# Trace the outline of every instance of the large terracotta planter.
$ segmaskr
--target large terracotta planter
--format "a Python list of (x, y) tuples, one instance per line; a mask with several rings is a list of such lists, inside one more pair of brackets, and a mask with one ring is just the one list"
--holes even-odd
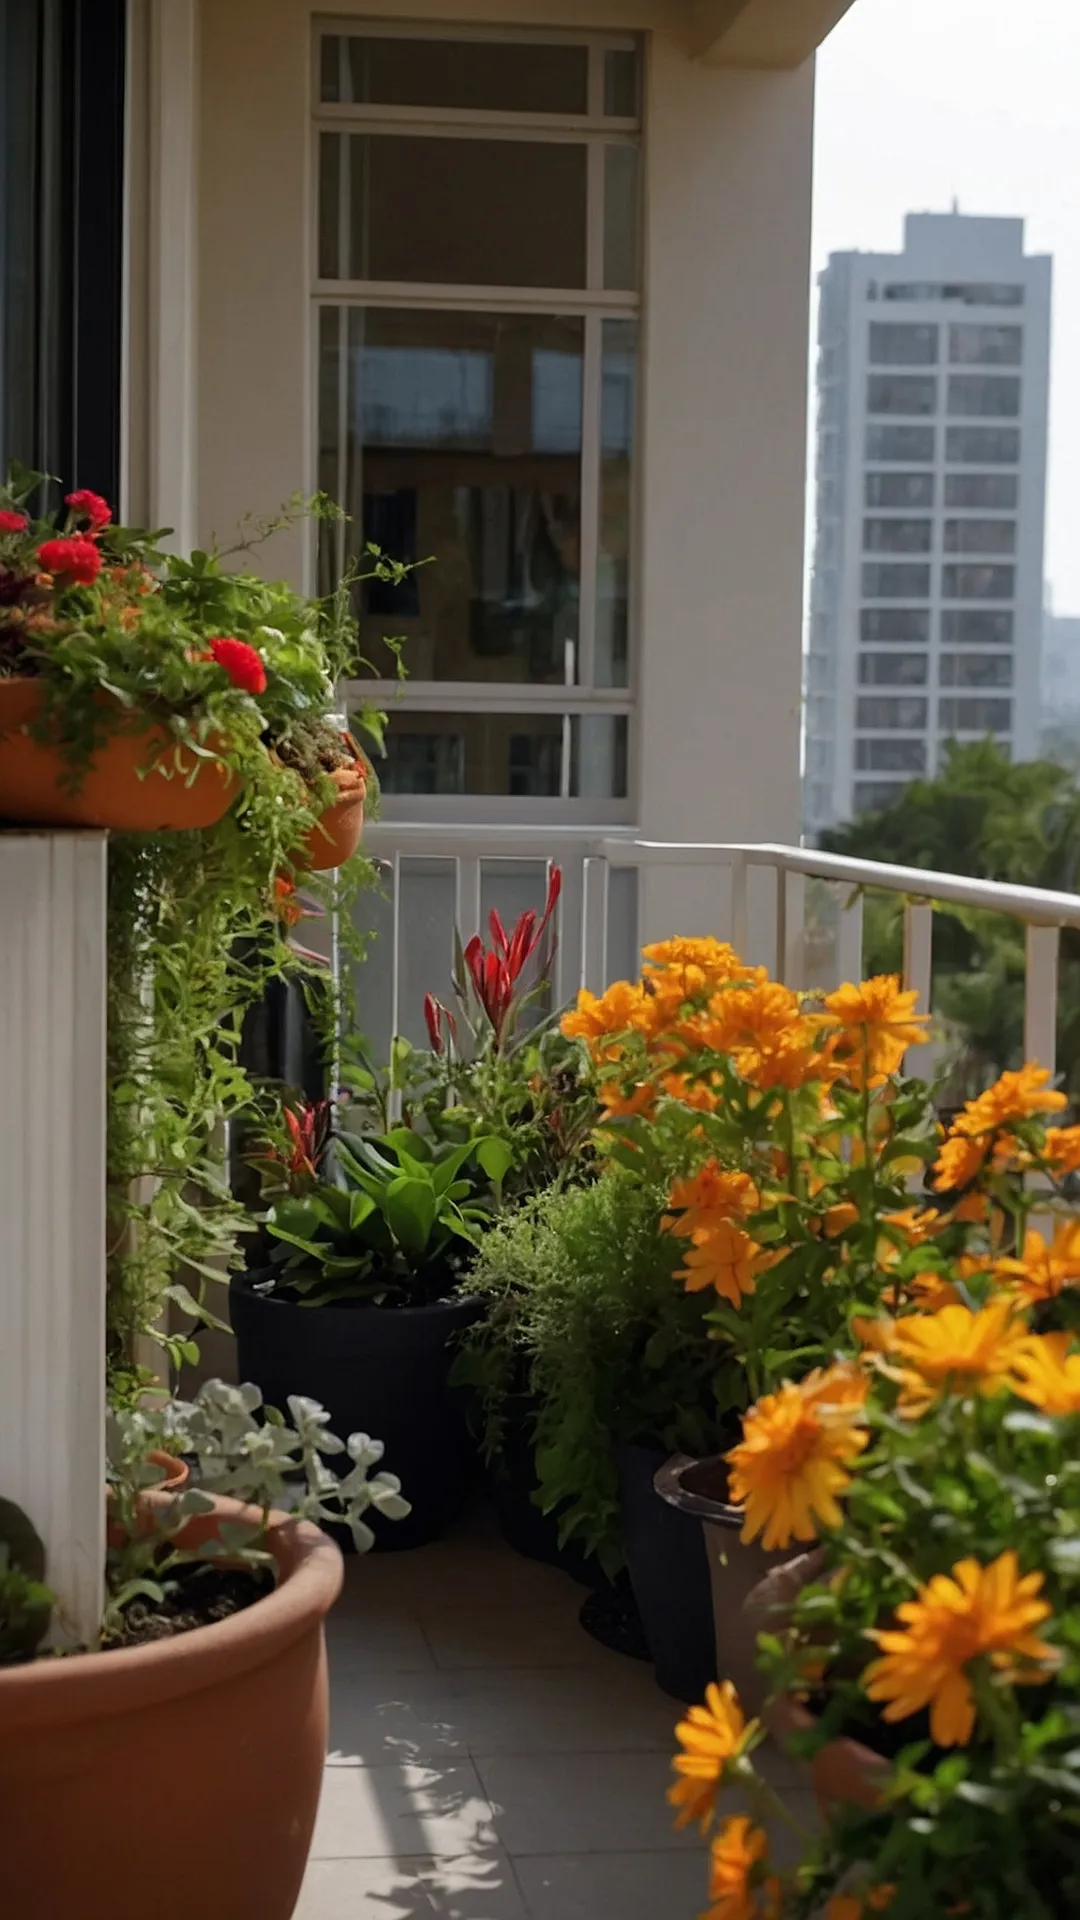
[(367, 767), (358, 745), (349, 733), (344, 733), (343, 740), (355, 757), (351, 766), (333, 770), (328, 776), (338, 790), (339, 799), (324, 812), (307, 837), (305, 863), (308, 870), (323, 871), (339, 868), (357, 849), (362, 838), (367, 781)]
[[(59, 747), (39, 742), (29, 730), (42, 708), (42, 684), (30, 678), (0, 679), (0, 820), (42, 826), (103, 828), (121, 831), (168, 831), (211, 827), (224, 816), (238, 789), (238, 779), (219, 761), (202, 761), (182, 751), (178, 759), (162, 728), (151, 727), (109, 735), (95, 754), (76, 793), (63, 785), (67, 766)], [(155, 757), (164, 749), (169, 776), (154, 767)]]
[[(242, 1613), (194, 1632), (137, 1648), (51, 1660), (0, 1671), (0, 1829), (3, 1835), (2, 1912), (54, 1920), (231, 1920), (290, 1920), (297, 1902), (318, 1804), (327, 1731), (327, 1681), (322, 1621), (341, 1588), (341, 1558), (333, 1544), (314, 1527), (275, 1515), (269, 1541), (281, 1575), (275, 1591)], [(239, 1503), (217, 1499), (214, 1513), (191, 1519), (180, 1537), (190, 1545), (213, 1534), (222, 1521), (245, 1516)], [(176, 1830), (160, 1817), (161, 1795), (177, 1795)], [(151, 1493), (151, 1505), (170, 1498)]]

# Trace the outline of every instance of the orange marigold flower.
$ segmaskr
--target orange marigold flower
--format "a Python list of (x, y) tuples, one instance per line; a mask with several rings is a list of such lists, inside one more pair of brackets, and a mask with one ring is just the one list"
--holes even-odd
[(953, 1124), (952, 1134), (975, 1139), (988, 1135), (1039, 1112), (1059, 1111), (1068, 1105), (1066, 1095), (1049, 1087), (1050, 1073), (1035, 1063), (1029, 1063), (1018, 1070), (1004, 1073), (995, 1084), (967, 1104)]
[(904, 1284), (904, 1290), (909, 1299), (924, 1313), (933, 1313), (949, 1305), (963, 1305), (964, 1301), (959, 1291), (945, 1273), (935, 1270), (928, 1270), (911, 1276)]
[(856, 984), (848, 983), (825, 997), (825, 1015), (819, 1017), (824, 1024), (841, 1029), (836, 1058), (855, 1087), (878, 1085), (899, 1069), (909, 1046), (927, 1043), (928, 1016), (915, 1013), (918, 993), (903, 989), (898, 975), (881, 975)]
[(1047, 1128), (1042, 1157), (1051, 1164), (1059, 1177), (1075, 1172), (1080, 1171), (1080, 1125), (1063, 1128)]
[(564, 1015), (561, 1024), (562, 1033), (569, 1038), (581, 1038), (587, 1042), (596, 1057), (608, 1059), (616, 1057), (599, 1043), (635, 1031), (648, 1032), (650, 1022), (648, 997), (641, 985), (622, 981), (610, 986), (603, 996), (598, 997), (584, 989), (579, 992), (576, 1009)]
[(948, 1222), (936, 1209), (912, 1207), (882, 1215), (882, 1224), (894, 1228), (912, 1247), (923, 1244), (946, 1226)]
[(824, 1219), (824, 1231), (827, 1238), (838, 1238), (860, 1220), (859, 1208), (852, 1202), (840, 1202), (827, 1209)]
[(1058, 1225), (1049, 1245), (1040, 1231), (1029, 1229), (1025, 1236), (1022, 1258), (1007, 1257), (997, 1260), (994, 1271), (1025, 1305), (1032, 1305), (1055, 1298), (1064, 1290), (1080, 1284), (1080, 1220), (1073, 1219)]
[(603, 1083), (598, 1089), (598, 1098), (606, 1119), (630, 1118), (649, 1113), (655, 1104), (657, 1091), (651, 1082), (646, 1081), (626, 1092), (616, 1081)]
[(1080, 1414), (1080, 1351), (1075, 1348), (1071, 1334), (1059, 1332), (1041, 1336), (1031, 1336), (1014, 1361), (1011, 1384), (1015, 1393), (1035, 1405), (1041, 1411), (1054, 1417)]
[(828, 1080), (835, 1076), (830, 1050), (815, 1043), (810, 1023), (802, 1020), (791, 1032), (759, 1045), (735, 1047), (732, 1051), (733, 1061), (742, 1077), (752, 1085), (764, 1091), (779, 1087), (795, 1090), (814, 1080)]
[(986, 1158), (987, 1146), (980, 1141), (950, 1134), (945, 1139), (934, 1165), (934, 1186), (937, 1191), (956, 1192), (972, 1183), (981, 1172)]
[[(815, 1540), (819, 1525), (838, 1527), (842, 1518), (837, 1498), (851, 1483), (850, 1465), (868, 1443), (868, 1435), (858, 1424), (862, 1402), (850, 1398), (832, 1383), (825, 1389), (819, 1376), (814, 1376), (806, 1389), (785, 1381), (777, 1393), (764, 1396), (744, 1416), (742, 1441), (725, 1456), (731, 1467), (730, 1490), (732, 1501), (746, 1508), (742, 1539), (748, 1542), (761, 1533), (764, 1549), (786, 1548), (792, 1539)], [(837, 1400), (826, 1399), (826, 1392), (841, 1393)]]
[(676, 1181), (672, 1187), (668, 1203), (673, 1212), (664, 1216), (661, 1228), (681, 1236), (692, 1237), (700, 1231), (708, 1232), (721, 1223), (745, 1219), (761, 1205), (761, 1194), (749, 1173), (722, 1169), (715, 1159), (710, 1159), (693, 1176)]
[(1014, 1318), (1014, 1304), (1005, 1298), (974, 1312), (964, 1305), (950, 1304), (931, 1314), (912, 1315), (894, 1323), (889, 1350), (900, 1366), (901, 1410), (917, 1417), (935, 1400), (948, 1392), (994, 1394), (1004, 1386), (1010, 1369), (1028, 1334), (1025, 1325)]
[(730, 1817), (712, 1842), (709, 1896), (712, 1904), (701, 1920), (755, 1920), (759, 1910), (754, 1889), (755, 1872), (766, 1858), (769, 1843), (765, 1832), (753, 1826), (747, 1815)]
[(666, 1095), (697, 1111), (714, 1112), (720, 1100), (705, 1079), (674, 1071), (670, 1071), (661, 1075), (659, 1085)]
[(840, 1361), (825, 1369), (815, 1369), (799, 1383), (799, 1391), (807, 1403), (828, 1410), (856, 1410), (864, 1407), (869, 1391), (869, 1385), (864, 1374), (854, 1362)]
[(754, 975), (758, 970), (746, 966), (729, 944), (712, 937), (687, 937), (683, 936), (645, 946), (642, 955), (647, 971), (652, 972), (692, 968), (698, 970), (713, 985)]
[(693, 1244), (684, 1255), (685, 1265), (674, 1276), (683, 1281), (686, 1291), (697, 1292), (712, 1288), (737, 1308), (742, 1298), (754, 1292), (758, 1274), (767, 1270), (783, 1256), (781, 1251), (762, 1248), (740, 1227), (729, 1221), (719, 1220), (712, 1227), (697, 1230), (693, 1236)]
[(988, 1221), (991, 1211), (990, 1199), (988, 1195), (974, 1190), (964, 1195), (950, 1211), (950, 1222), (964, 1224), (983, 1224)]
[(708, 1020), (702, 1022), (702, 1042), (714, 1051), (731, 1053), (740, 1048), (757, 1050), (809, 1030), (809, 1023), (803, 1020), (797, 995), (781, 983), (765, 979), (753, 985), (728, 987), (714, 994), (709, 1002)]
[(1016, 1666), (1017, 1661), (1050, 1663), (1055, 1650), (1033, 1636), (1032, 1629), (1050, 1617), (1050, 1606), (1039, 1597), (1044, 1577), (1039, 1571), (1020, 1577), (1016, 1554), (1010, 1549), (985, 1568), (972, 1557), (953, 1567), (951, 1576), (938, 1574), (915, 1597), (895, 1610), (899, 1628), (870, 1633), (883, 1655), (867, 1668), (862, 1681), (869, 1699), (885, 1703), (884, 1719), (895, 1723), (929, 1707), (932, 1739), (940, 1746), (967, 1745), (975, 1729), (975, 1702), (968, 1670), (971, 1661), (986, 1656), (994, 1668), (1026, 1683), (1045, 1679), (1045, 1672)]
[(702, 1832), (707, 1832), (715, 1815), (715, 1799), (729, 1769), (743, 1756), (758, 1734), (759, 1721), (746, 1722), (734, 1685), (729, 1681), (707, 1686), (705, 1704), (690, 1706), (686, 1718), (676, 1726), (676, 1736), (683, 1750), (671, 1762), (678, 1777), (668, 1790), (668, 1799), (677, 1810), (676, 1829), (698, 1822)]

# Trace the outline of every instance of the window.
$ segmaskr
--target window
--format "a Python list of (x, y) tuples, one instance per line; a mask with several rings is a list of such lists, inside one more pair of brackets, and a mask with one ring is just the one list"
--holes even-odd
[(939, 331), (936, 325), (895, 324), (871, 322), (869, 330), (869, 360), (872, 365), (932, 366), (937, 364), (939, 355)]
[[(410, 678), (396, 700), (383, 783), (387, 793), (621, 801), (628, 793), (639, 286), (639, 62), (636, 42), (613, 34), (557, 39), (368, 25), (321, 35), (315, 131), (319, 213), (315, 264), (319, 352), (319, 487), (344, 506), (352, 525), (396, 560), (423, 562), (400, 588), (368, 581), (355, 594), (363, 651), (377, 680), (392, 681), (398, 640)], [(321, 523), (318, 586), (328, 592), (346, 568), (345, 524)], [(444, 703), (436, 689), (450, 684), (459, 691)]]
[(903, 643), (928, 644), (930, 636), (930, 615), (928, 610), (915, 608), (862, 609), (860, 615), (860, 636), (863, 643)]
[(949, 357), (951, 362), (960, 364), (1018, 366), (1022, 363), (1023, 331), (1020, 326), (999, 326), (972, 324), (954, 325), (949, 328)]
[(1013, 520), (995, 519), (961, 519), (944, 521), (944, 550), (948, 553), (1000, 555), (1014, 554), (1016, 549), (1016, 524)]
[(947, 412), (954, 416), (1005, 418), (1016, 418), (1020, 411), (1020, 381), (1017, 377), (974, 374), (956, 374), (949, 377), (947, 395)]
[(879, 730), (917, 730), (927, 725), (928, 700), (917, 696), (862, 696), (857, 701), (856, 725), (860, 728)]
[(941, 698), (939, 705), (939, 727), (944, 733), (949, 731), (982, 733), (993, 732), (1009, 732), (1012, 724), (1012, 704), (1010, 700), (989, 697), (975, 698), (949, 698)]
[(1018, 503), (1018, 476), (1013, 474), (948, 473), (945, 480), (945, 507), (950, 508), (971, 508), (1015, 510)]
[(867, 412), (876, 414), (921, 415), (934, 414), (937, 409), (937, 379), (931, 376), (873, 373), (868, 376), (867, 391)]
[(931, 551), (932, 522), (928, 519), (872, 518), (863, 521), (863, 549), (867, 552), (906, 553), (922, 553)]
[(926, 686), (928, 677), (928, 656), (924, 653), (862, 653), (859, 657), (859, 681), (861, 685), (892, 686)]
[(1024, 286), (1006, 283), (887, 283), (883, 290), (883, 298), (887, 300), (916, 301), (957, 301), (970, 306), (996, 306), (1015, 307), (1024, 304)]
[(930, 591), (930, 565), (911, 564), (865, 563), (862, 570), (862, 593), (867, 598), (928, 598)]
[(1014, 660), (1010, 654), (967, 654), (943, 653), (940, 657), (940, 686), (975, 687), (1012, 687)]
[(1015, 592), (1015, 568), (1011, 566), (947, 565), (942, 568), (942, 596), (946, 599), (1013, 599)]
[(1018, 463), (1020, 452), (1020, 434), (1017, 428), (950, 427), (946, 431), (946, 459), (948, 463), (964, 463), (980, 465), (1013, 465)]
[(903, 790), (902, 783), (894, 781), (859, 781), (854, 784), (854, 808), (857, 815), (863, 816), (884, 811), (891, 807), (900, 796)]
[(1012, 612), (981, 611), (946, 611), (941, 616), (941, 640), (943, 646), (958, 645), (1011, 645), (1014, 637), (1014, 617)]
[(935, 458), (935, 431), (933, 426), (889, 426), (870, 423), (866, 431), (866, 460), (873, 461), (904, 463), (924, 463)]
[(926, 741), (919, 739), (857, 739), (855, 764), (858, 771), (912, 773), (917, 774), (923, 772), (926, 766)]
[(865, 475), (865, 505), (887, 508), (918, 507), (932, 507), (934, 503), (934, 485), (935, 477), (933, 473), (869, 472)]

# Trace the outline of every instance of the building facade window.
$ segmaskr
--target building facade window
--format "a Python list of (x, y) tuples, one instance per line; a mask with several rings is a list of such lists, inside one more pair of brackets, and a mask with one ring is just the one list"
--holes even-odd
[(854, 809), (857, 815), (863, 816), (884, 811), (895, 803), (903, 791), (903, 784), (897, 781), (858, 781), (853, 785)]
[(867, 384), (867, 412), (873, 414), (910, 415), (933, 415), (937, 410), (938, 381), (934, 376), (870, 373)]
[(953, 364), (981, 365), (1021, 366), (1023, 357), (1023, 330), (1019, 325), (999, 326), (971, 323), (951, 325), (949, 329), (949, 358)]
[(860, 685), (885, 686), (926, 686), (928, 678), (928, 655), (924, 653), (864, 653), (859, 655), (858, 676)]
[(947, 564), (942, 568), (942, 598), (949, 600), (978, 600), (1011, 599), (1015, 596), (1015, 568), (1011, 566)]
[(869, 518), (863, 521), (863, 551), (868, 552), (901, 553), (927, 553), (932, 549), (932, 523), (929, 519)]
[(865, 502), (867, 506), (888, 508), (933, 507), (935, 494), (935, 476), (932, 472), (920, 473), (892, 472), (868, 472), (865, 476)]
[(863, 608), (860, 613), (860, 637), (864, 644), (887, 643), (928, 644), (930, 637), (930, 614), (927, 608), (893, 608), (877, 609)]
[[(356, 591), (362, 648), (379, 683), (394, 680), (398, 641), (410, 676), (397, 702), (383, 779), (387, 793), (565, 802), (622, 801), (630, 795), (638, 314), (640, 304), (639, 51), (626, 35), (568, 35), (565, 43), (516, 34), (366, 26), (320, 34), (315, 128), (318, 204), (314, 294), (317, 309), (319, 452), (317, 483), (388, 556), (422, 563), (400, 589), (371, 581)], [(325, 593), (347, 565), (345, 524), (322, 523), (317, 582)]]
[(927, 755), (926, 742), (922, 739), (883, 739), (857, 739), (855, 764), (858, 771), (891, 772), (917, 774), (925, 772)]
[(1016, 307), (1024, 305), (1025, 291), (1023, 285), (1008, 283), (967, 283), (895, 282), (884, 285), (882, 297), (886, 300), (929, 302), (934, 301), (955, 301), (969, 306), (1004, 307)]
[(1016, 522), (1008, 519), (946, 519), (944, 526), (944, 549), (946, 553), (998, 555), (1010, 555), (1016, 552)]
[(1010, 700), (990, 697), (962, 698), (949, 697), (939, 700), (939, 726), (942, 731), (983, 733), (996, 732), (1010, 732), (1012, 724), (1012, 704)]
[(875, 366), (932, 366), (939, 362), (939, 329), (935, 325), (871, 322), (869, 329), (869, 362)]
[(916, 696), (860, 696), (857, 701), (856, 726), (868, 730), (888, 730), (911, 731), (926, 728), (928, 713), (927, 699)]
[(1018, 505), (1018, 475), (1005, 473), (996, 474), (950, 473), (945, 476), (945, 508), (962, 508), (1015, 511)]
[(920, 464), (934, 460), (935, 455), (935, 430), (933, 426), (892, 426), (868, 423), (865, 446), (867, 461)]
[(947, 388), (947, 412), (953, 416), (979, 418), (1016, 418), (1020, 412), (1020, 381), (1019, 377), (976, 374), (954, 374), (949, 377)]
[(943, 653), (940, 657), (939, 684), (944, 687), (1009, 687), (1013, 686), (1014, 662), (1011, 654)]
[(930, 565), (869, 562), (862, 566), (862, 594), (869, 599), (910, 599), (930, 598)]
[(995, 465), (1016, 465), (1020, 457), (1020, 433), (1018, 428), (950, 427), (946, 429), (946, 461), (950, 464)]
[(1014, 616), (1011, 611), (966, 610), (942, 612), (941, 620), (941, 641), (943, 646), (961, 645), (982, 646), (1011, 646), (1014, 638)]

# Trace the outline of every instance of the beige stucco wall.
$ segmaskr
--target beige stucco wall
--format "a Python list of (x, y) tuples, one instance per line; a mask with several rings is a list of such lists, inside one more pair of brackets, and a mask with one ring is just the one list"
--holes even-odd
[[(638, 761), (639, 823), (651, 838), (790, 838), (796, 835), (813, 73), (810, 65), (792, 74), (714, 70), (686, 58), (682, 19), (662, 0), (409, 0), (408, 7), (368, 0), (354, 12), (648, 30), (646, 299)], [(310, 364), (307, 232), (310, 189), (310, 6), (307, 0), (202, 0), (199, 24), (198, 349), (195, 518), (200, 537), (226, 537), (244, 512), (268, 512), (310, 481)], [(296, 534), (278, 537), (275, 564), (299, 577), (302, 543)], [(657, 881), (647, 919), (668, 912)]]

